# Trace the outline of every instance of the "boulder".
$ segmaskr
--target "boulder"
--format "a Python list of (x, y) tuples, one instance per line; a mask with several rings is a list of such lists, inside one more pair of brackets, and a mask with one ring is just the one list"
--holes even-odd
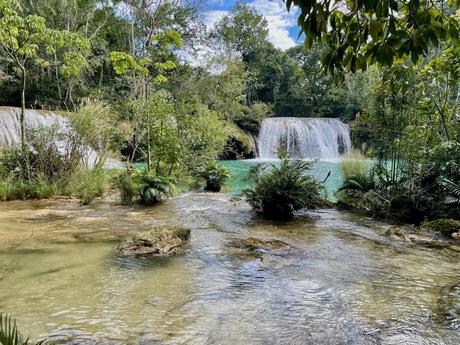
[(424, 222), (422, 225), (422, 228), (429, 229), (433, 231), (437, 232), (445, 236), (455, 238), (459, 236), (453, 235), (460, 232), (460, 222), (459, 220), (449, 219), (438, 219), (436, 220)]
[(141, 255), (148, 255), (165, 256), (181, 254), (184, 250), (184, 246), (188, 241), (190, 237), (190, 229), (181, 227), (162, 227), (160, 228), (155, 228), (149, 231), (138, 232), (133, 234), (119, 245), (117, 249), (118, 253), (124, 256)]

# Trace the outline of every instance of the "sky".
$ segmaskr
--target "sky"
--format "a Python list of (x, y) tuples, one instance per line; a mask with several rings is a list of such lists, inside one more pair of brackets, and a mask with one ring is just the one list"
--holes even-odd
[[(260, 13), (265, 16), (268, 23), (269, 35), (269, 40), (278, 48), (285, 50), (302, 43), (301, 40), (297, 41), (297, 37), (299, 30), (297, 26), (297, 16), (293, 13), (288, 13), (285, 5), (282, 0), (248, 0), (245, 2), (252, 6)], [(235, 0), (206, 0), (207, 6), (205, 13), (203, 15), (203, 19), (207, 26), (211, 27), (223, 16), (230, 11), (232, 7), (237, 1)]]

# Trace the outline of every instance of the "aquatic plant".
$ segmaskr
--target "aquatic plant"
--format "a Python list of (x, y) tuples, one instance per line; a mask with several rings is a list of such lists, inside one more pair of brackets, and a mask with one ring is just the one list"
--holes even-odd
[(275, 164), (259, 164), (253, 167), (249, 173), (249, 178), (256, 186), (244, 190), (243, 194), (251, 206), (260, 214), (265, 218), (282, 220), (286, 220), (292, 218), (295, 211), (304, 208), (314, 208), (321, 203), (321, 184), (308, 174), (312, 166), (311, 162), (299, 160), (292, 160), (287, 157), (283, 157), (279, 165)]
[[(18, 329), (16, 322), (10, 315), (5, 315), (0, 312), (0, 345), (32, 345), (28, 338), (25, 339)], [(35, 343), (35, 345), (39, 345), (43, 344), (45, 340)]]
[(205, 180), (205, 190), (215, 192), (220, 192), (221, 188), (225, 185), (227, 181), (230, 177), (230, 171), (224, 166), (219, 164), (215, 161), (210, 161), (207, 165), (201, 168), (197, 172), (197, 177), (201, 178)]

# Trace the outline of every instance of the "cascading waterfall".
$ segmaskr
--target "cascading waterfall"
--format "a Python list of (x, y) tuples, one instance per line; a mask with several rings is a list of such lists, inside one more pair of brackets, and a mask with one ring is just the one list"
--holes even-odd
[(291, 157), (305, 159), (330, 159), (337, 158), (341, 153), (345, 153), (351, 149), (351, 140), (348, 126), (338, 119), (330, 118), (306, 118), (284, 117), (265, 118), (262, 123), (258, 139), (259, 147), (259, 158), (266, 159), (271, 159), (278, 158), (278, 153), (280, 149), (287, 151)]
[[(50, 111), (42, 111), (27, 109), (25, 113), (25, 124), (26, 130), (45, 128), (52, 128), (54, 125), (60, 133), (69, 134), (72, 130), (69, 120), (66, 118)], [(0, 147), (8, 147), (20, 142), (20, 117), (21, 109), (13, 107), (0, 107)], [(86, 164), (90, 165), (94, 165), (98, 158), (97, 152), (87, 146), (85, 157)], [(58, 141), (54, 143), (60, 152), (64, 153), (67, 148), (65, 142)]]

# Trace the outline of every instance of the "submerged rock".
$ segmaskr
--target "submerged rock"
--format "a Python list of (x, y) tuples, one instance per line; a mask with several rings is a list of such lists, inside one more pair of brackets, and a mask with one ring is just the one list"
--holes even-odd
[(458, 238), (458, 234), (460, 231), (460, 221), (452, 219), (436, 219), (438, 220), (428, 221), (423, 223), (422, 228), (430, 229), (431, 230), (440, 233), (445, 236), (449, 237)]
[(190, 237), (190, 229), (181, 227), (162, 227), (160, 228), (155, 228), (149, 231), (138, 232), (132, 235), (120, 244), (117, 249), (118, 253), (125, 256), (138, 255), (154, 255), (163, 256), (174, 255), (182, 253), (184, 245), (186, 244)]
[(405, 242), (409, 244), (414, 244), (426, 246), (431, 247), (444, 247), (449, 245), (449, 241), (447, 241), (443, 238), (439, 236), (435, 233), (430, 232), (415, 226), (407, 225), (403, 225), (399, 226), (395, 225), (391, 225), (384, 235), (388, 238), (395, 241), (401, 241)]
[(279, 240), (274, 239), (266, 240), (259, 239), (255, 238), (244, 238), (231, 242), (231, 246), (247, 249), (251, 251), (266, 250), (277, 250), (283, 248), (289, 247), (289, 244)]

